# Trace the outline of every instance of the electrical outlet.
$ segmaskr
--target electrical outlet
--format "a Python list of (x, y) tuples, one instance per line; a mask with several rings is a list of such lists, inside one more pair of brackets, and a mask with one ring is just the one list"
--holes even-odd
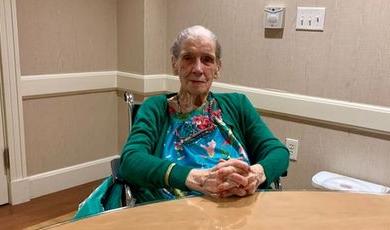
[(296, 161), (297, 159), (298, 153), (299, 141), (294, 139), (288, 138), (285, 139), (285, 144), (288, 150), (289, 150), (290, 156), (290, 160)]

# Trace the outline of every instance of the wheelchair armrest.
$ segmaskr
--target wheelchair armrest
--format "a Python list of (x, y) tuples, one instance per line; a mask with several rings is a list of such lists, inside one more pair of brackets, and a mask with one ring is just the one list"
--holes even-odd
[(285, 177), (287, 176), (287, 171), (285, 172), (272, 183), (275, 190), (280, 191), (284, 188), (282, 186), (281, 179), (281, 177)]
[(118, 178), (119, 169), (120, 163), (120, 158), (116, 158), (112, 160), (111, 161), (111, 167), (112, 175), (114, 182), (115, 183)]

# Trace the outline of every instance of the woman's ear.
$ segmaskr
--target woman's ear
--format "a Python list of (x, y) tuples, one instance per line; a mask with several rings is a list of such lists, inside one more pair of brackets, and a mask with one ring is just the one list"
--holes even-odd
[(214, 79), (218, 79), (219, 77), (219, 71), (217, 71), (214, 75)]
[(178, 75), (178, 74), (177, 59), (173, 56), (172, 55), (171, 60), (172, 70), (174, 75)]
[(222, 65), (220, 60), (218, 60), (217, 63), (217, 68), (216, 72), (214, 76), (215, 79), (218, 79), (219, 77), (220, 72), (221, 68)]
[(222, 67), (222, 63), (220, 59), (218, 60), (217, 61), (217, 71), (219, 72), (220, 71)]

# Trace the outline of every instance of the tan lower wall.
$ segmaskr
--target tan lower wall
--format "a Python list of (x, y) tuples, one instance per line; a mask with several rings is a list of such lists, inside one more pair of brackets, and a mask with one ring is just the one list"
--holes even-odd
[(28, 99), (23, 101), (25, 128), (27, 170), (28, 176), (36, 174), (66, 167), (118, 154), (118, 97), (116, 91), (110, 92), (101, 92), (76, 95), (59, 96), (44, 98)]
[(382, 136), (365, 133), (360, 133), (352, 132), (334, 127), (315, 124), (310, 122), (278, 117), (270, 117), (269, 115), (263, 117), (273, 132), (283, 141), (287, 137), (299, 140), (299, 147), (298, 160), (290, 163), (288, 175), (284, 182), (284, 187), (288, 189), (312, 189), (311, 179), (314, 174), (323, 170), (329, 171), (385, 185), (390, 187), (390, 168), (387, 166), (390, 165), (390, 136)]

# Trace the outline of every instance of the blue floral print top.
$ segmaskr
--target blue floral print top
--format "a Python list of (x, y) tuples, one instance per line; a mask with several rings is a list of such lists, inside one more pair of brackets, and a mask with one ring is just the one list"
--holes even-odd
[(206, 169), (214, 167), (221, 159), (240, 158), (249, 163), (247, 154), (242, 146), (234, 136), (232, 132), (229, 128), (222, 120), (221, 111), (216, 100), (210, 93), (206, 101), (203, 105), (189, 113), (185, 114), (180, 113), (169, 103), (170, 126), (166, 135), (164, 152), (162, 157), (171, 161), (177, 164)]

